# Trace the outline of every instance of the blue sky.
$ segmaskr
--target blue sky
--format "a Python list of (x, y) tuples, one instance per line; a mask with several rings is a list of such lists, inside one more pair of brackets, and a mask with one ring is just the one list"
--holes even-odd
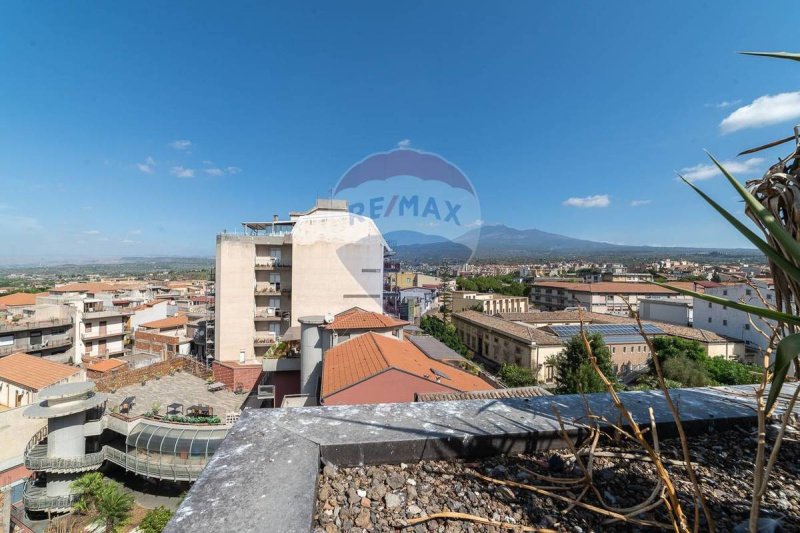
[[(411, 147), (440, 154), (468, 174), (480, 195), (483, 221), (619, 243), (727, 247), (746, 244), (676, 177), (674, 171), (708, 164), (703, 148), (728, 161), (739, 151), (787, 135), (800, 115), (800, 65), (736, 55), (735, 50), (800, 50), (795, 34), (775, 29), (799, 11), (795, 2), (615, 2), (611, 3), (479, 2), (288, 2), (268, 6), (263, 3), (149, 2), (126, 4), (99, 2), (38, 4), (19, 1), (0, 6), (0, 254), (110, 256), (152, 254), (213, 254), (214, 234), (247, 219), (262, 219), (309, 207), (317, 194), (325, 197), (345, 170), (371, 153), (389, 150), (405, 140)], [(726, 206), (740, 210), (731, 189), (701, 166), (687, 172)], [(759, 161), (735, 160), (739, 178), (753, 178), (785, 150), (771, 150)]]

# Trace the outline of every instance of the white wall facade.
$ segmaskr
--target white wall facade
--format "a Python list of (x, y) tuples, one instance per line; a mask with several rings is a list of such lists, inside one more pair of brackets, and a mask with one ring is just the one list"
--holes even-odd
[[(768, 342), (751, 324), (747, 313), (725, 306), (694, 298), (694, 326), (712, 331), (720, 335), (742, 340), (750, 350), (766, 350)], [(743, 282), (739, 284), (728, 284), (717, 287), (706, 288), (704, 293), (760, 307), (764, 306), (756, 292)], [(774, 290), (771, 283), (759, 280), (754, 282), (768, 303), (773, 305), (775, 301)], [(752, 316), (753, 321), (757, 327), (770, 335), (772, 321), (765, 321), (758, 317)]]
[(693, 318), (693, 299), (689, 298), (678, 298), (674, 299), (643, 299), (639, 301), (639, 309), (640, 317), (644, 320), (650, 320), (664, 322), (681, 326), (688, 326), (692, 324)]

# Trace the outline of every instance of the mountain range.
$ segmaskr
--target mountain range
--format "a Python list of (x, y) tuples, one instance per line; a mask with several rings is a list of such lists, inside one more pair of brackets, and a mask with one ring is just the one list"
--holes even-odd
[(665, 254), (689, 256), (700, 255), (719, 255), (723, 257), (761, 257), (756, 249), (713, 249), (686, 247), (633, 246), (579, 239), (536, 229), (521, 230), (502, 225), (486, 225), (474, 229), (452, 240), (440, 236), (408, 231), (389, 232), (384, 236), (396, 252), (398, 258), (405, 261), (438, 262), (448, 261), (461, 262), (468, 260), (471, 253), (469, 244), (478, 242), (474, 259), (486, 260), (495, 259), (525, 259), (567, 257), (587, 257), (660, 256)]

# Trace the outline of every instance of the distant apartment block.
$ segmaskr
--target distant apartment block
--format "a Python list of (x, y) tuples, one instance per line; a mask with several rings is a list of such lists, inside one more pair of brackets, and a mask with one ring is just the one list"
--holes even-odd
[(638, 302), (640, 298), (678, 298), (678, 293), (656, 285), (632, 282), (615, 282), (577, 283), (554, 281), (542, 281), (533, 283), (531, 294), (532, 303), (539, 309), (549, 311), (563, 310), (571, 308), (582, 308), (588, 311), (599, 313), (627, 316), (630, 312), (626, 304), (625, 299), (630, 303), (634, 311), (638, 309)]
[(416, 287), (436, 287), (440, 286), (442, 282), (441, 278), (432, 275), (410, 271), (403, 271), (399, 272), (387, 272), (386, 279), (387, 284), (395, 290)]
[(384, 253), (387, 245), (372, 219), (349, 214), (346, 201), (334, 200), (318, 200), (314, 208), (304, 213), (290, 213), (289, 220), (279, 220), (277, 216), (270, 222), (243, 222), (244, 234), (221, 234), (217, 236), (216, 259), (216, 307), (214, 348), (217, 365), (261, 365), (259, 359), (277, 342), (299, 335), (299, 317), (340, 312), (355, 306), (378, 313), (382, 310)]
[(7, 309), (4, 318), (0, 319), (0, 358), (16, 352), (22, 352), (64, 362), (68, 361), (74, 355), (76, 312), (72, 306), (33, 304), (14, 306)]
[(453, 312), (457, 312), (467, 310), (480, 308), (481, 312), (491, 315), (499, 313), (524, 313), (528, 312), (529, 301), (527, 297), (521, 297), (511, 296), (493, 293), (482, 293), (471, 291), (454, 291), (452, 294), (452, 308)]
[[(770, 334), (772, 321), (765, 321), (760, 318), (726, 306), (694, 298), (694, 325), (714, 332), (720, 335), (743, 341), (750, 354), (750, 358), (767, 348), (768, 340), (761, 335), (756, 328)], [(765, 307), (755, 289), (744, 283), (727, 283), (705, 288), (704, 293), (759, 307)], [(774, 285), (771, 279), (755, 279), (751, 281), (769, 305), (775, 305), (775, 296)]]

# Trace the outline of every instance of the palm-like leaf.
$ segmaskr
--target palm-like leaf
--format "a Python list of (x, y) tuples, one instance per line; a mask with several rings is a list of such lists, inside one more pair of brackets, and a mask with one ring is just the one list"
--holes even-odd
[(800, 54), (795, 53), (781, 52), (745, 52), (739, 52), (744, 55), (767, 57), (782, 59), (792, 60), (796, 61), (800, 61)]
[(800, 351), (800, 334), (793, 334), (782, 339), (777, 346), (774, 368), (774, 375), (768, 396), (766, 406), (766, 412), (769, 413), (777, 399), (784, 381), (792, 362)]

